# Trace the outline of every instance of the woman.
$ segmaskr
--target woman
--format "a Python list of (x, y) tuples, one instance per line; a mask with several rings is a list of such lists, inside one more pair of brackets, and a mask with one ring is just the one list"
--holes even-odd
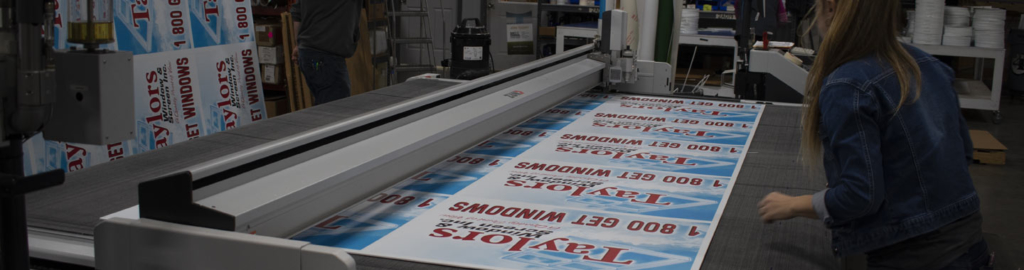
[(960, 114), (958, 98), (952, 87), (953, 71), (933, 57), (913, 47), (897, 42), (901, 1), (851, 0), (817, 0), (817, 28), (822, 33), (827, 33), (807, 82), (803, 128), (802, 154), (806, 164), (817, 164), (809, 160), (823, 159), (828, 188), (813, 195), (793, 197), (776, 192), (768, 195), (759, 203), (759, 213), (763, 221), (769, 222), (797, 217), (820, 218), (833, 232), (833, 250), (837, 256), (866, 252), (869, 267), (875, 269), (984, 269), (991, 262), (987, 246), (982, 237), (978, 198), (967, 168), (972, 159), (972, 146), (964, 119)]

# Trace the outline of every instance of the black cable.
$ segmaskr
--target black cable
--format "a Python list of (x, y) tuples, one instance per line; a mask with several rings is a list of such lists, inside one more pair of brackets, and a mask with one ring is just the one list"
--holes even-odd
[(490, 61), (491, 69), (491, 73), (493, 73), (495, 72), (495, 68), (494, 59), (492, 54), (488, 49), (488, 57)]

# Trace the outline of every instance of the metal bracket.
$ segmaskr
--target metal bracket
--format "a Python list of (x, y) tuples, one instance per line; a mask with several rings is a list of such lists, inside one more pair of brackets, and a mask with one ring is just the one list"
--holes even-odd
[(55, 170), (49, 172), (23, 177), (7, 174), (0, 175), (0, 239), (4, 239), (0, 244), (0, 256), (3, 260), (2, 269), (21, 270), (29, 270), (29, 253), (27, 223), (25, 204), (25, 194), (62, 184), (64, 180), (64, 170)]
[(139, 184), (139, 207), (140, 217), (145, 218), (195, 226), (231, 231), (235, 230), (235, 218), (230, 215), (195, 203), (193, 197), (193, 178), (190, 172), (181, 172)]

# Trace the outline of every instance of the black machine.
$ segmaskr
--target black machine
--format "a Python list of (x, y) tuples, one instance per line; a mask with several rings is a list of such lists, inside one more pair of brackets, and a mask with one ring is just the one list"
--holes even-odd
[[(470, 80), (485, 76), (489, 74), (493, 71), (493, 62), (490, 52), (489, 47), (491, 43), (490, 35), (481, 23), (479, 19), (473, 18), (468, 18), (462, 20), (452, 33), (450, 39), (452, 46), (452, 58), (450, 64), (450, 68), (449, 77), (453, 79)], [(466, 25), (471, 19), (474, 23), (471, 25)]]

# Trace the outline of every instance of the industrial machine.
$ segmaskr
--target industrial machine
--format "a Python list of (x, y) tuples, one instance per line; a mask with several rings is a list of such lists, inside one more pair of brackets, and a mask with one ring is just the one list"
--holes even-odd
[[(773, 102), (801, 103), (803, 99), (805, 83), (808, 72), (805, 68), (786, 59), (779, 50), (760, 50), (753, 48), (758, 36), (752, 20), (761, 13), (757, 1), (742, 0), (737, 2), (736, 37), (740, 61), (737, 67), (735, 91), (737, 98)], [(769, 42), (765, 38), (762, 42)], [(764, 10), (763, 3), (760, 8)], [(759, 33), (763, 35), (767, 31)]]
[[(490, 74), (493, 70), (493, 60), (490, 50), (491, 40), (490, 35), (485, 27), (481, 24), (479, 19), (473, 18), (466, 18), (460, 23), (451, 34), (450, 41), (452, 45), (452, 55), (450, 72), (448, 77), (453, 79), (472, 80)], [(467, 24), (471, 19), (475, 23)]]
[(62, 184), (64, 180), (64, 171), (55, 171), (29, 176), (24, 175), (22, 147), (24, 141), (42, 131), (46, 139), (95, 144), (102, 144), (129, 139), (133, 134), (132, 53), (101, 49), (99, 45), (113, 42), (112, 2), (108, 0), (89, 0), (75, 1), (68, 7), (69, 42), (81, 44), (82, 50), (53, 51), (54, 2), (35, 0), (2, 0), (0, 4), (0, 93), (3, 116), (0, 120), (0, 152), (3, 158), (0, 166), (0, 211), (3, 269), (28, 269), (29, 256), (25, 214), (25, 194)]
[[(599, 44), (583, 47), (451, 87), (426, 96), (297, 135), (189, 168), (139, 185), (139, 205), (108, 217), (95, 230), (95, 266), (100, 269), (141, 269), (158, 264), (163, 269), (355, 269), (354, 261), (344, 250), (285, 239), (290, 235), (329, 214), (344, 208), (456, 152), (581, 92), (597, 88), (607, 91), (669, 95), (671, 87), (670, 65), (636, 60), (624, 43), (625, 13), (618, 9), (605, 13), (605, 38)], [(287, 175), (303, 175), (298, 179)], [(215, 256), (216, 260), (202, 259)]]
[[(605, 13), (600, 41), (470, 81), (417, 80), (350, 98), (354, 101), (394, 100), (387, 108), (355, 103), (342, 108), (327, 104), (211, 136), (73, 175), (81, 179), (30, 198), (28, 206), (38, 213), (28, 236), (33, 258), (104, 269), (354, 269), (368, 260), (340, 249), (287, 239), (294, 233), (442, 160), (561, 102), (585, 91), (611, 92), (671, 96), (673, 71), (670, 64), (636, 60), (624, 43), (625, 13), (616, 10)], [(812, 253), (797, 253), (800, 257), (830, 258), (827, 232), (780, 226), (802, 236)], [(746, 163), (761, 166), (800, 170), (773, 163), (796, 153), (782, 153), (776, 148), (763, 147), (756, 138), (753, 145), (762, 149)], [(750, 264), (730, 265), (744, 261), (717, 258), (746, 252), (780, 253), (738, 246), (728, 252), (710, 252), (708, 261), (721, 263), (723, 269), (750, 268)], [(795, 108), (772, 107), (763, 117), (774, 117), (772, 129), (794, 132), (788, 123), (799, 113)], [(762, 186), (737, 189), (736, 198), (759, 197)], [(743, 179), (757, 185), (773, 174), (754, 171)], [(314, 126), (302, 132), (276, 137), (278, 133), (302, 125)], [(787, 260), (795, 268), (821, 267), (821, 263), (806, 265), (807, 260)], [(739, 203), (735, 211), (755, 212), (753, 203)], [(788, 133), (766, 138), (789, 139), (798, 137)], [(241, 150), (223, 151), (216, 145), (231, 145)], [(394, 265), (386, 268), (415, 269), (417, 265)], [(206, 160), (190, 164), (184, 157)], [(749, 236), (750, 231), (722, 235)], [(181, 162), (164, 162), (171, 157), (180, 158)], [(304, 114), (308, 122), (295, 122)], [(253, 140), (257, 134), (270, 139)], [(428, 94), (409, 94), (430, 89)], [(136, 185), (138, 177), (147, 180)], [(325, 121), (331, 117), (345, 120)]]

